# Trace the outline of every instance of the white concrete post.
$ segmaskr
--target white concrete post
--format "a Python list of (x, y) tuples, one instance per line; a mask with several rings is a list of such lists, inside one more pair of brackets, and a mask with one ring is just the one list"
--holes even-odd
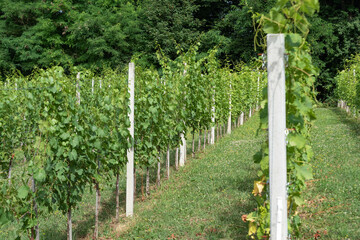
[(211, 145), (215, 144), (215, 102), (216, 104), (215, 99), (215, 87), (213, 87), (213, 91), (212, 102), (213, 100), (212, 109), (212, 114), (211, 118), (212, 124), (210, 136), (210, 143)]
[[(134, 150), (133, 141), (132, 144), (131, 148), (127, 150), (127, 169), (126, 202), (126, 217), (131, 217), (133, 214), (134, 192)], [(129, 115), (130, 123), (129, 131), (132, 139), (134, 138), (134, 98), (135, 76), (135, 64), (131, 62), (130, 64), (129, 62), (129, 68), (128, 85), (130, 96), (130, 111)]]
[(227, 134), (231, 134), (231, 128), (232, 124), (231, 119), (232, 116), (231, 113), (232, 115), (231, 110), (232, 110), (231, 107), (231, 90), (232, 92), (231, 79), (230, 81), (230, 87), (229, 102), (229, 114), (228, 121), (227, 130)]
[(282, 240), (287, 239), (288, 235), (287, 222), (287, 176), (286, 153), (286, 114), (285, 95), (286, 91), (285, 86), (285, 41), (284, 34), (268, 34), (267, 37), (268, 81), (268, 102), (269, 124), (269, 159), (270, 181), (270, 236), (272, 240)]
[(257, 82), (257, 96), (256, 111), (260, 110), (259, 109), (259, 105), (260, 91), (260, 79), (261, 73), (259, 70), (259, 74)]
[(185, 161), (186, 149), (186, 140), (184, 136), (184, 133), (180, 133), (181, 143), (180, 147), (180, 151), (179, 166), (181, 167), (185, 165)]
[[(180, 133), (181, 142), (180, 149), (180, 156), (179, 163), (180, 167), (184, 166), (186, 161), (186, 154), (187, 150), (186, 145), (186, 141), (185, 137), (184, 132), (182, 133)], [(185, 70), (184, 68), (183, 76), (187, 75), (186, 74), (186, 68)], [(185, 68), (187, 64), (185, 62), (184, 64)], [(186, 92), (185, 93), (186, 95)]]
[(78, 72), (77, 75), (76, 90), (77, 104), (81, 105), (80, 104), (81, 100), (80, 95), (80, 72)]

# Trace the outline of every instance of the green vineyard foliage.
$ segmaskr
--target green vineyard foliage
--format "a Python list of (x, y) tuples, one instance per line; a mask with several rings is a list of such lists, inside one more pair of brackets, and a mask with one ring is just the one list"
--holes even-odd
[[(281, 33), (285, 33), (285, 47), (287, 56), (286, 73), (286, 126), (288, 130), (287, 141), (287, 166), (288, 220), (289, 234), (294, 237), (299, 237), (299, 231), (301, 220), (298, 214), (298, 207), (304, 203), (302, 194), (306, 186), (305, 181), (312, 178), (312, 171), (310, 162), (313, 157), (313, 153), (310, 140), (310, 129), (315, 116), (313, 109), (313, 102), (314, 96), (313, 87), (317, 73), (317, 69), (313, 66), (311, 58), (310, 51), (306, 38), (309, 32), (309, 24), (305, 16), (310, 16), (319, 10), (319, 4), (317, 0), (297, 0), (293, 1), (285, 0), (279, 0), (274, 8), (273, 7), (267, 15), (256, 15), (259, 34)], [(260, 169), (258, 173), (259, 181), (255, 181), (253, 193), (257, 206), (255, 211), (247, 215), (243, 216), (243, 220), (250, 222), (248, 235), (253, 239), (268, 239), (271, 235), (270, 228), (269, 163), (269, 149), (268, 142), (263, 145), (262, 150), (254, 156), (254, 161), (260, 165)], [(264, 98), (261, 104), (263, 108), (260, 113), (261, 119), (261, 129), (267, 130), (268, 126), (267, 97), (265, 93)], [(260, 43), (265, 42), (262, 38)]]
[(344, 105), (349, 106), (350, 110), (355, 116), (359, 116), (360, 104), (360, 79), (358, 74), (360, 70), (360, 55), (355, 55), (352, 59), (348, 60), (347, 63), (346, 68), (340, 72), (338, 74), (335, 79), (337, 87), (336, 88), (336, 95), (339, 100)]
[[(76, 209), (82, 199), (85, 189), (95, 187), (101, 189), (102, 185), (122, 173), (127, 162), (126, 153), (133, 140), (135, 148), (135, 168), (155, 167), (159, 156), (169, 148), (179, 147), (181, 142), (180, 134), (193, 133), (226, 123), (231, 109), (234, 122), (241, 113), (255, 108), (260, 98), (260, 89), (266, 84), (264, 74), (259, 68), (259, 63), (255, 62), (250, 65), (241, 64), (232, 69), (228, 67), (222, 68), (216, 57), (217, 49), (211, 50), (207, 56), (201, 58), (197, 52), (199, 46), (197, 43), (184, 53), (179, 52), (179, 58), (170, 60), (159, 51), (158, 56), (161, 69), (145, 69), (136, 65), (135, 74), (135, 137), (131, 139), (128, 129), (130, 125), (128, 116), (129, 110), (129, 97), (126, 72), (107, 69), (100, 74), (96, 74), (87, 70), (74, 68), (67, 74), (62, 67), (55, 67), (45, 70), (37, 70), (30, 76), (24, 77), (15, 72), (0, 83), (0, 132), (1, 146), (0, 179), (1, 183), (0, 200), (0, 226), (17, 221), (21, 226), (16, 235), (20, 236), (22, 231), (32, 237), (39, 217), (59, 210), (65, 215)], [(212, 121), (214, 99), (215, 101), (215, 122)]]

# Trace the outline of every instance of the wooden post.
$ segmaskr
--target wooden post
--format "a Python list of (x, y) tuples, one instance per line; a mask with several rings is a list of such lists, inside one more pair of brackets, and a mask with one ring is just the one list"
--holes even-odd
[(134, 132), (134, 98), (135, 76), (135, 64), (131, 62), (130, 64), (129, 62), (129, 69), (128, 84), (130, 96), (130, 114), (129, 112), (130, 125), (129, 130), (132, 140), (128, 140), (131, 141), (131, 146), (132, 147), (127, 150), (127, 174), (126, 197), (126, 217), (131, 217), (133, 214), (134, 192), (134, 148), (133, 144)]
[(285, 85), (285, 45), (284, 34), (268, 34), (267, 37), (268, 81), (268, 102), (269, 124), (269, 153), (270, 187), (270, 234), (272, 240), (282, 240), (287, 239), (288, 235), (287, 222), (287, 176), (286, 153), (286, 124)]

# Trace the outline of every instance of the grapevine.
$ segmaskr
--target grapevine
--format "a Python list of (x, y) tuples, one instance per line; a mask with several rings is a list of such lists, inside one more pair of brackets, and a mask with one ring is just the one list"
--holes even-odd
[[(95, 225), (94, 238), (98, 238), (98, 208), (100, 204), (102, 186), (109, 180), (116, 178), (117, 220), (119, 216), (119, 179), (127, 162), (126, 153), (131, 144), (128, 140), (134, 141), (135, 151), (135, 164), (138, 169), (145, 169), (149, 178), (149, 168), (156, 167), (160, 168), (160, 157), (166, 152), (180, 147), (181, 140), (180, 135), (189, 133), (202, 132), (206, 141), (205, 131), (218, 125), (218, 132), (223, 131), (231, 110), (231, 114), (233, 122), (243, 113), (255, 108), (259, 94), (257, 90), (258, 75), (257, 64), (239, 65), (233, 69), (222, 67), (216, 56), (217, 49), (211, 50), (206, 57), (200, 57), (197, 51), (199, 45), (195, 44), (186, 52), (181, 53), (177, 59), (171, 60), (159, 51), (158, 58), (161, 65), (159, 69), (145, 69), (136, 63), (135, 97), (135, 135), (133, 140), (129, 136), (128, 101), (127, 76), (126, 71), (105, 70), (99, 74), (86, 69), (74, 68), (67, 72), (61, 67), (54, 67), (46, 70), (38, 69), (27, 78), (15, 72), (0, 83), (0, 106), (1, 172), (0, 225), (9, 224), (17, 220), (20, 227), (14, 235), (20, 236), (23, 231), (32, 239), (39, 234), (38, 219), (59, 210), (68, 218), (68, 239), (72, 239), (72, 217), (83, 197), (86, 188), (95, 189), (96, 198)], [(260, 78), (260, 86), (265, 85), (265, 78)], [(212, 122), (213, 108), (215, 108), (215, 118)]]
[(360, 71), (360, 56), (356, 54), (353, 58), (348, 61), (345, 70), (340, 71), (335, 79), (337, 84), (336, 93), (339, 100), (339, 107), (345, 108), (348, 113), (352, 113), (356, 118), (359, 114), (360, 106), (360, 81), (357, 73)]
[[(312, 89), (317, 71), (311, 62), (311, 57), (309, 53), (309, 47), (306, 40), (309, 30), (309, 24), (305, 16), (310, 16), (319, 10), (319, 4), (317, 0), (297, 1), (280, 0), (268, 15), (258, 16), (259, 31), (261, 27), (264, 33), (285, 33), (285, 46), (288, 57), (286, 72), (286, 124), (289, 131), (287, 138), (287, 156), (288, 202), (289, 232), (292, 236), (299, 237), (300, 219), (297, 211), (298, 207), (304, 203), (302, 192), (306, 189), (305, 181), (312, 178), (312, 172), (310, 162), (313, 156), (313, 152), (309, 140), (312, 122), (315, 118), (312, 104), (314, 95)], [(243, 218), (249, 222), (249, 236), (260, 239), (270, 236), (269, 187), (269, 152), (268, 143), (265, 143), (260, 152), (254, 156), (255, 162), (260, 164), (259, 179), (255, 181), (253, 193), (257, 206), (256, 210)], [(261, 128), (267, 129), (267, 100), (262, 100), (261, 121)]]

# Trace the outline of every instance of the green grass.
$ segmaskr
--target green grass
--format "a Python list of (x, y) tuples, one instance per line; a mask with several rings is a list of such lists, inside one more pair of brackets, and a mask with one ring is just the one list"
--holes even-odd
[(215, 146), (208, 149), (206, 154), (201, 154), (198, 158), (189, 160), (187, 166), (172, 176), (170, 180), (163, 183), (162, 187), (149, 200), (135, 206), (135, 215), (130, 227), (119, 233), (119, 239), (246, 239), (247, 231), (247, 224), (241, 221), (241, 215), (251, 212), (256, 205), (252, 198), (251, 192), (256, 175), (257, 167), (253, 162), (252, 157), (260, 147), (260, 143), (266, 139), (264, 133), (255, 137), (259, 122), (257, 115), (240, 128), (235, 130), (232, 135), (222, 138)]
[(327, 109), (317, 109), (316, 113), (318, 118), (314, 127), (312, 137), (313, 147), (315, 154), (315, 160), (313, 161), (314, 179), (308, 183), (308, 189), (305, 194), (307, 201), (300, 214), (303, 219), (303, 224), (302, 231), (304, 235), (304, 239), (314, 239), (314, 235), (317, 233), (322, 236), (318, 239), (360, 239), (360, 140), (360, 121), (346, 115), (344, 111), (334, 108)]

